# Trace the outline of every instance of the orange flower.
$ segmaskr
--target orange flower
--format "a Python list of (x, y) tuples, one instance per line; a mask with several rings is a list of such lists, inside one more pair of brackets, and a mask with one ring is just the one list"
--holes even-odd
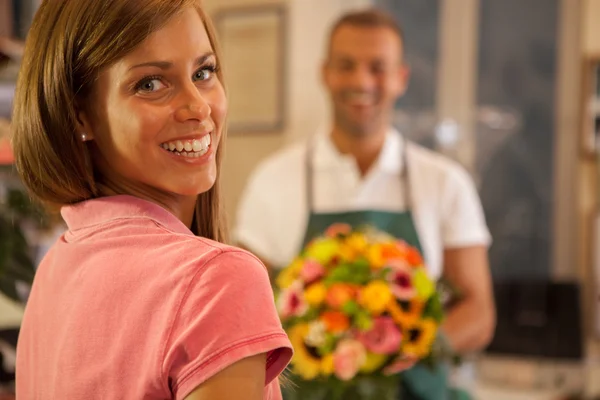
[(410, 247), (407, 252), (406, 259), (409, 264), (414, 267), (418, 267), (423, 265), (423, 260), (418, 250), (412, 247)]
[(394, 243), (384, 243), (381, 247), (381, 253), (382, 257), (386, 260), (395, 259), (404, 259), (406, 256), (406, 252)]
[(416, 300), (410, 302), (404, 303), (404, 307), (399, 304), (394, 298), (388, 304), (387, 310), (394, 320), (394, 321), (402, 326), (407, 326), (413, 324), (420, 319), (425, 305), (423, 302)]
[(341, 309), (346, 302), (352, 300), (356, 297), (356, 289), (352, 286), (348, 284), (340, 283), (335, 283), (329, 287), (326, 297), (326, 303), (331, 307), (335, 309)]
[(320, 319), (325, 325), (327, 330), (332, 333), (341, 333), (348, 330), (350, 326), (350, 322), (347, 316), (341, 312), (337, 311), (327, 311), (320, 314)]

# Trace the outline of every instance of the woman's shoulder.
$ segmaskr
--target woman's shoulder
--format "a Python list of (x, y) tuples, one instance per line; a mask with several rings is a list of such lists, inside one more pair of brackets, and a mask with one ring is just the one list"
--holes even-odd
[(220, 277), (228, 278), (234, 273), (238, 276), (246, 277), (248, 279), (265, 278), (268, 282), (268, 273), (266, 267), (259, 258), (252, 253), (244, 249), (227, 244), (215, 241), (207, 238), (189, 235), (182, 237), (178, 240), (176, 245), (167, 250), (165, 256), (188, 262), (180, 262), (180, 265), (186, 264), (192, 273), (202, 275), (209, 274), (213, 280)]

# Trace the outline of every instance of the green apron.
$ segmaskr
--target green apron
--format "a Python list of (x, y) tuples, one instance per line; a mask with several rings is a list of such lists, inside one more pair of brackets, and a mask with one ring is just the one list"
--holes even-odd
[[(418, 249), (422, 253), (422, 249), (412, 215), (410, 203), (410, 186), (408, 176), (407, 149), (407, 142), (404, 138), (402, 160), (403, 164), (400, 178), (403, 184), (403, 189), (406, 210), (401, 212), (368, 210), (328, 213), (315, 212), (313, 205), (313, 191), (312, 150), (310, 146), (307, 151), (306, 166), (306, 191), (309, 216), (303, 244), (303, 248), (311, 239), (321, 234), (331, 225), (335, 223), (346, 223), (354, 227), (359, 227), (367, 224), (405, 241)], [(447, 382), (447, 370), (442, 367), (432, 370), (428, 367), (419, 363), (412, 368), (399, 374), (400, 394), (401, 400), (448, 400), (457, 398), (450, 394)]]

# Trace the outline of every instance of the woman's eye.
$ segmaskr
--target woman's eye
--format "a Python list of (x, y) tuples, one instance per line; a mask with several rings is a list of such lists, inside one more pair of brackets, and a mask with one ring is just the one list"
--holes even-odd
[(194, 76), (194, 80), (201, 80), (199, 81), (207, 80), (211, 78), (213, 73), (214, 73), (214, 68), (210, 67), (208, 67), (200, 70), (196, 72)]
[(143, 80), (137, 85), (137, 91), (148, 92), (153, 92), (162, 89), (164, 86), (160, 79), (155, 78)]

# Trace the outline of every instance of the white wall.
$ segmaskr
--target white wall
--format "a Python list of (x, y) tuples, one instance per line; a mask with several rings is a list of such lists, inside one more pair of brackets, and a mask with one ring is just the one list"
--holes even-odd
[(600, 57), (600, 0), (584, 0), (584, 10), (582, 27), (584, 30), (583, 43), (584, 54), (594, 54)]

